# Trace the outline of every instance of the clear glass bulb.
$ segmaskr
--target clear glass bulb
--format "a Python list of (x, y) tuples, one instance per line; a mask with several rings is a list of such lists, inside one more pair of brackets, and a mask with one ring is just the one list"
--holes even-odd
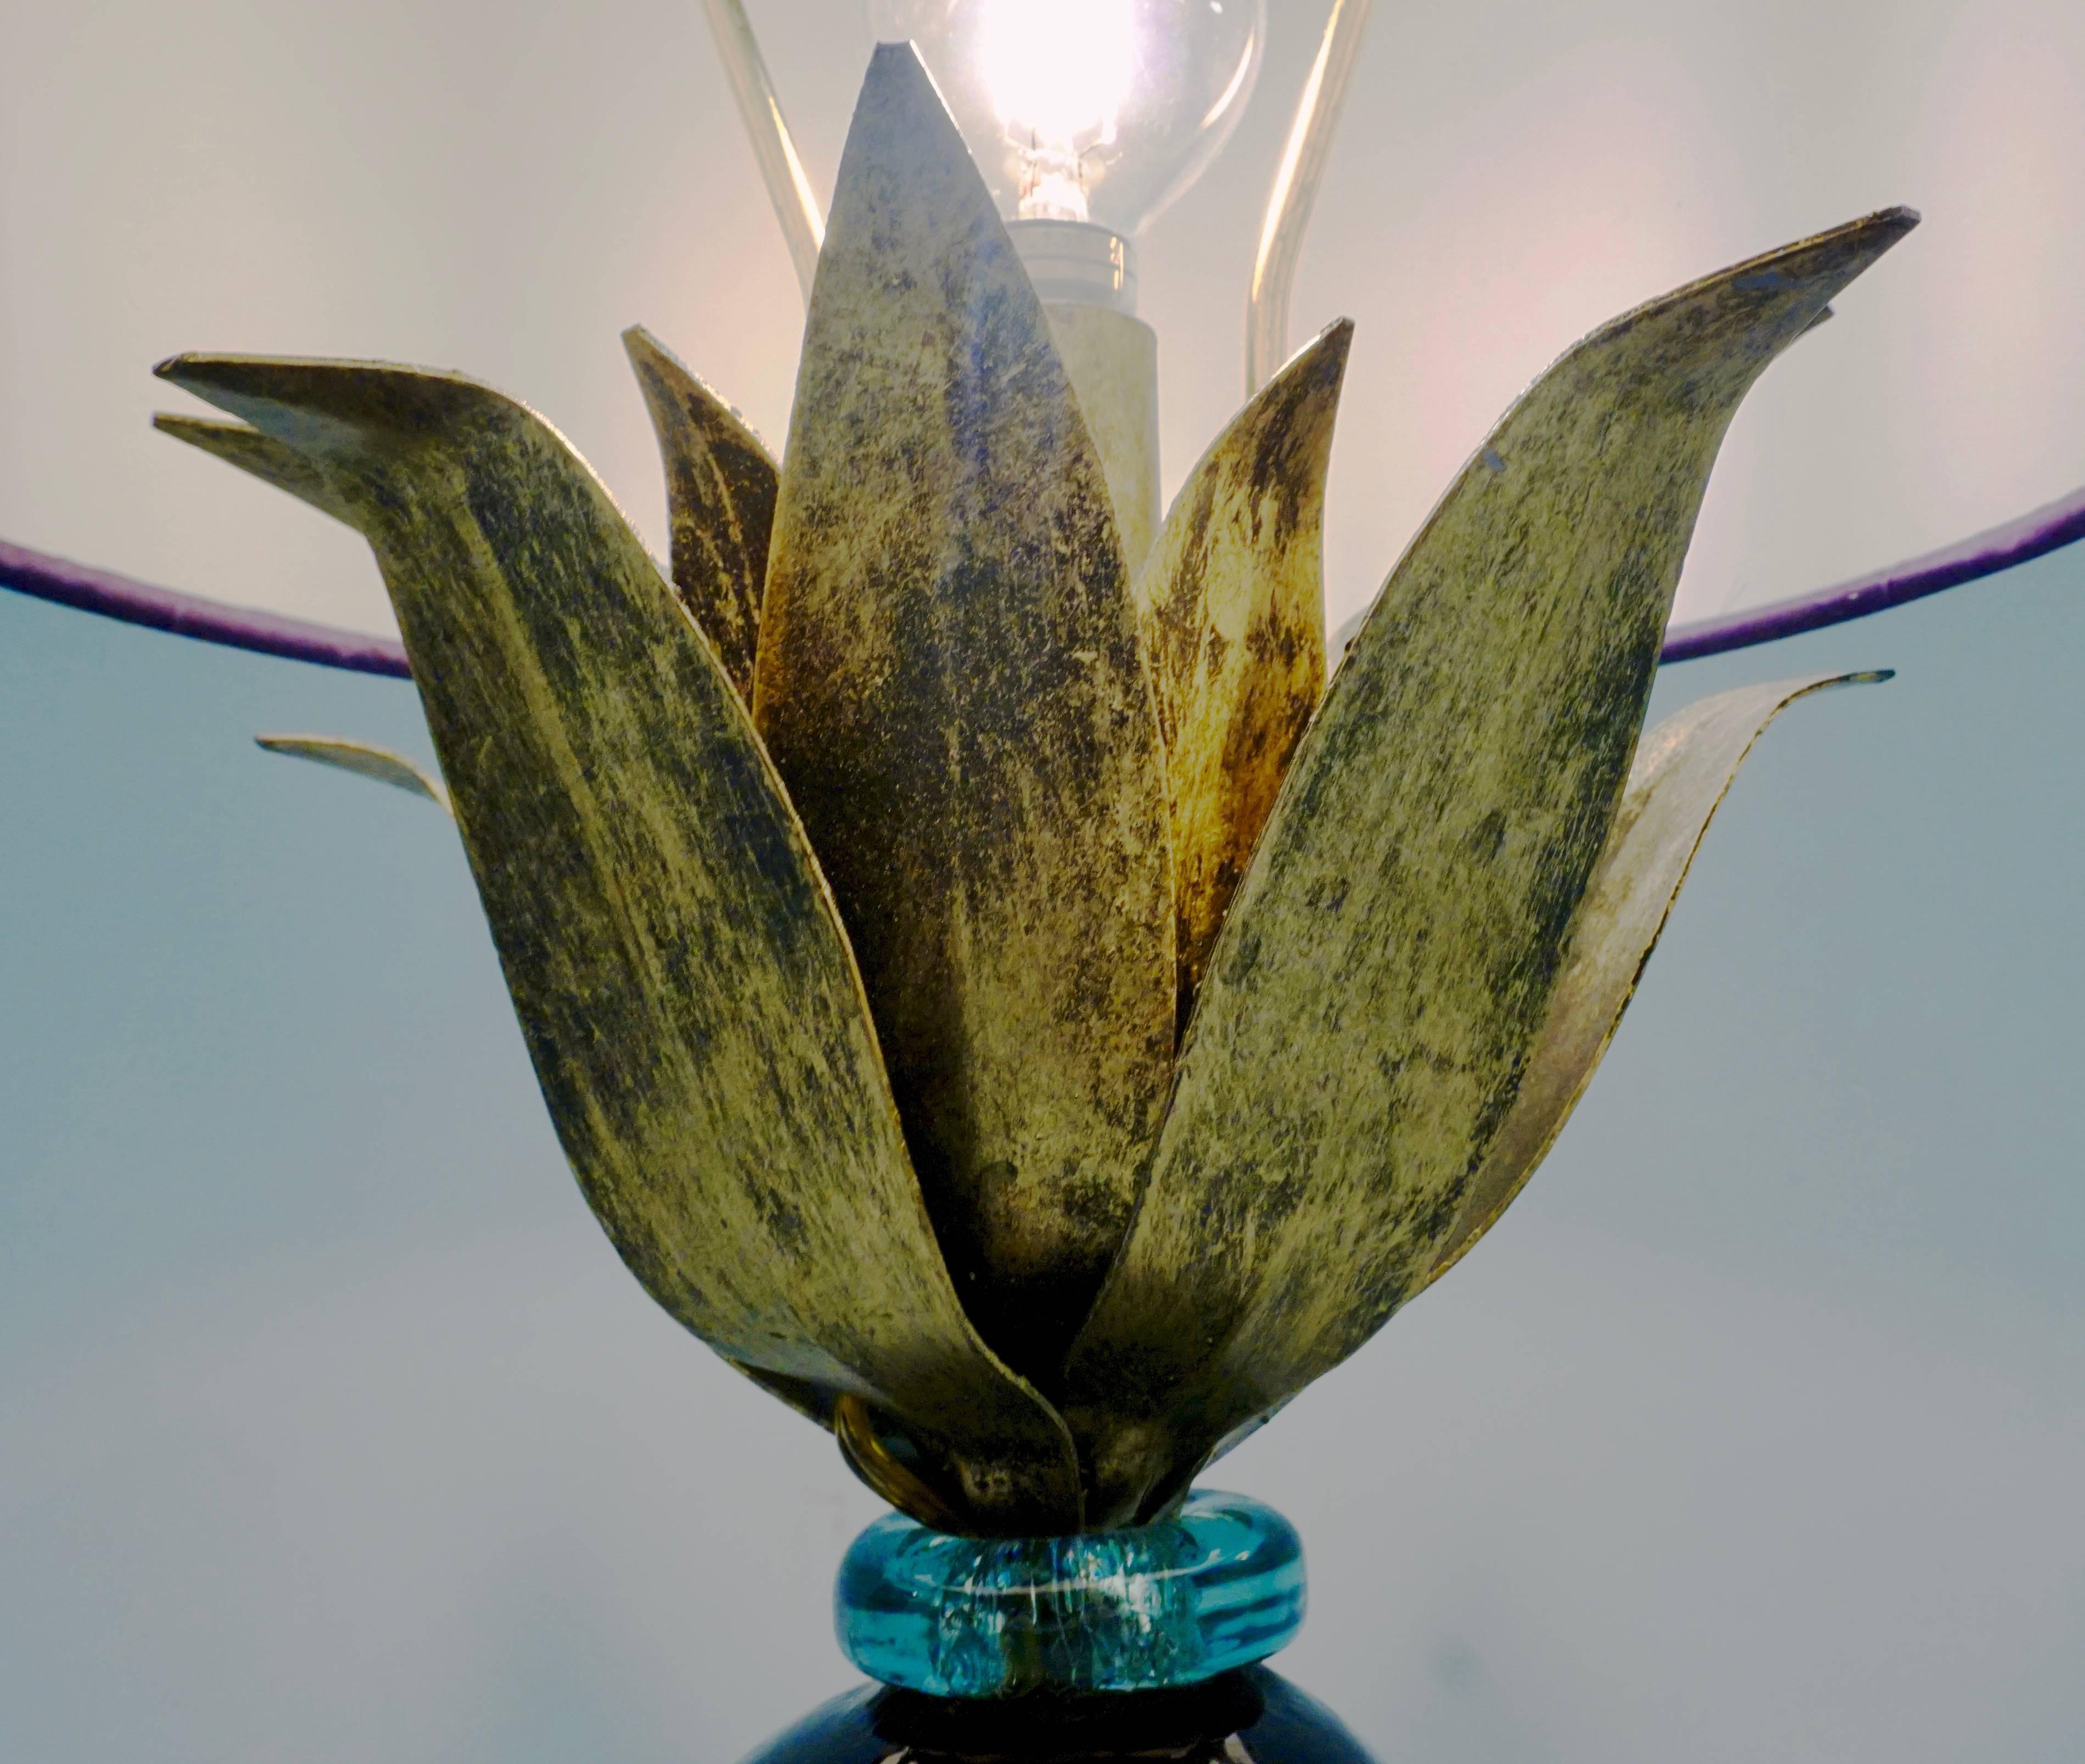
[(1229, 138), (1251, 94), (1265, 40), (1266, 0), (868, 0), (869, 23), (880, 40), (914, 41), (1008, 219), (1093, 223), (1130, 237), (1190, 184)]

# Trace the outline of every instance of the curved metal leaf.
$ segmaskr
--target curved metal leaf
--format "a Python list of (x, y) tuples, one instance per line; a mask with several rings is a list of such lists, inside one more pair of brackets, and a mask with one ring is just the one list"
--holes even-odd
[(1350, 320), (1331, 325), (1254, 396), (1196, 465), (1174, 502), (1136, 590), (1144, 650), (1152, 673), (1167, 764), (1183, 1018), (1291, 759), (1323, 693), (1327, 676), (1323, 599), (1323, 510), (1334, 422), (1352, 332)]
[(1033, 290), (967, 152), (909, 45), (877, 49), (847, 139), (813, 292), (777, 513), (754, 698), (756, 719), (824, 865), (857, 953), (927, 1202), (965, 1303), (995, 1348), (1031, 1376), (1054, 1369), (1122, 1236), (1160, 1119), (1174, 1041), (1173, 922), (1161, 752), (1104, 475)]
[(323, 474), (295, 450), (245, 423), (163, 413), (154, 416), (153, 426), (159, 431), (208, 452), (285, 491), (350, 527), (357, 525), (353, 512), (338, 500)]
[(1464, 1194), (1425, 1284), (1439, 1278), (1489, 1230), (1544, 1158), (1607, 1049), (1671, 912), (1707, 827), (1753, 744), (1781, 710), (1799, 698), (1836, 686), (1887, 681), (1884, 671), (1820, 676), (1737, 689), (1691, 705), (1658, 725), (1640, 748), (1614, 829), (1573, 931), (1571, 953), (1508, 1114)]
[(676, 592), (702, 629), (742, 700), (750, 697), (779, 471), (762, 443), (743, 420), (642, 327), (632, 327), (622, 335), (660, 443), (666, 473), (669, 514), (671, 575)]
[(1065, 1394), (1098, 1519), (1116, 1521), (1170, 1498), (1217, 1444), (1353, 1351), (1425, 1278), (1505, 1115), (1562, 969), (1574, 915), (1606, 842), (1626, 779), (1683, 556), (1720, 438), (1744, 390), (1829, 299), (1910, 227), (1916, 217), (1896, 210), (1747, 262), (1637, 309), (1573, 348), (1510, 411), (1424, 525), (1352, 643), (1296, 757), (1204, 977), (1153, 1175), (1132, 1235), (1071, 1359)]
[(856, 1394), (961, 1453), (963, 1486), (945, 1491), (980, 1530), (1036, 1531), (1077, 1521), (1076, 1467), (1055, 1413), (995, 1361), (968, 1325), (934, 1247), (846, 939), (803, 833), (728, 680), (599, 482), (548, 425), (520, 405), (461, 378), (383, 367), (188, 356), (160, 371), (293, 447), (317, 469), (369, 538), (393, 596), (465, 843), (544, 1096), (583, 1189), (626, 1263), (665, 1308), (731, 1359), (826, 1393)]
[(386, 748), (344, 739), (288, 734), (256, 736), (256, 744), (268, 752), (309, 761), (361, 776), (425, 798), (452, 816), (453, 813), (446, 789), (440, 780), (402, 755)]

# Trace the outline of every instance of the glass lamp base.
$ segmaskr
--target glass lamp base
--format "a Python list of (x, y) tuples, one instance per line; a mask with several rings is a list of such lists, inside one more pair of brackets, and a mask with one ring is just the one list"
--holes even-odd
[(983, 1539), (938, 1533), (898, 1513), (878, 1520), (857, 1537), (843, 1563), (835, 1595), (836, 1630), (843, 1650), (859, 1669), (884, 1684), (940, 1698), (989, 1699), (1045, 1692), (1064, 1695), (1153, 1690), (1189, 1685), (1261, 1660), (1289, 1642), (1303, 1619), (1306, 1594), (1304, 1558), (1297, 1531), (1276, 1511), (1245, 1496), (1204, 1490), (1191, 1495), (1175, 1516), (1144, 1527), (1053, 1537)]
[(896, 1764), (902, 1758), (928, 1764), (1074, 1764), (1137, 1758), (1173, 1764), (1374, 1764), (1372, 1758), (1335, 1715), (1279, 1675), (1257, 1665), (1219, 1675), (1200, 1683), (1168, 1690), (1074, 1696), (1044, 1693), (992, 1700), (947, 1698), (873, 1685), (834, 1698), (750, 1755), (744, 1764)]

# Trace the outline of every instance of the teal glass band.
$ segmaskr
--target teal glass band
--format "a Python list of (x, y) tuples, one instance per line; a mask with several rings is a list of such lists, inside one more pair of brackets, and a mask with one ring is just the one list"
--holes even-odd
[(1293, 1638), (1305, 1616), (1306, 1580), (1302, 1542), (1293, 1527), (1275, 1510), (1242, 1495), (1199, 1490), (1174, 1517), (1142, 1528), (1053, 1537), (987, 1540), (945, 1535), (893, 1513), (861, 1532), (843, 1560), (835, 1595), (836, 1626), (842, 1649), (860, 1670), (886, 1684), (941, 1697), (991, 1698), (1046, 1690), (1069, 1693), (1145, 1690), (1190, 1684), (1268, 1657)]

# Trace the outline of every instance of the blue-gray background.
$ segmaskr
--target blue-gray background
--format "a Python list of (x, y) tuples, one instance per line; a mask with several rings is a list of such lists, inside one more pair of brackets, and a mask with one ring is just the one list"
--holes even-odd
[[(256, 753), (257, 728), (321, 729), (427, 751), (410, 689), (207, 650), (9, 598), (0, 608), (0, 1756), (13, 1760), (727, 1761), (848, 1677), (826, 1626), (832, 1566), (874, 1508), (821, 1435), (738, 1380), (643, 1298), (583, 1208), (548, 1131), (452, 836), (424, 804)], [(1895, 684), (1800, 705), (1762, 744), (1723, 812), (1608, 1062), (1543, 1174), (1481, 1250), (1220, 1472), (1293, 1516), (1313, 1552), (1314, 1617), (1284, 1664), (1392, 1760), (2072, 1760), (2085, 1753), (2085, 1088), (2077, 1079), (2084, 981), (2085, 557), (2062, 557), (1878, 621), (1665, 676), (1658, 709), (1730, 684), (1845, 666), (1896, 665)], [(779, 432), (796, 318), (692, 9), (372, 8), (109, 4), (7, 17), (0, 532), (195, 587), (353, 610), (374, 577), (345, 535), (136, 434), (144, 361), (185, 344), (338, 350), (465, 363), (540, 396), (658, 531), (643, 418), (614, 359), (614, 324), (648, 317)], [(1645, 69), (1684, 63), (1711, 86), (1733, 53), (1612, 2), (1538, 28), (1500, 6), (1378, 23), (1303, 304), (1352, 311), (1382, 339), (1335, 465), (1334, 615), (1359, 602), (1434, 487), (1398, 449), (1454, 464), (1518, 368), (1396, 340), (1420, 289), (1355, 214), (1410, 231), (1454, 169), (1416, 147), (1437, 65), (1493, 93), (1583, 87), (1605, 66), (1658, 118), (1672, 100)], [(1924, 43), (1930, 108), (1972, 11), (1930, 5), (1838, 16), (1766, 9), (1751, 61), (1782, 80), (1779, 133), (1687, 161), (1744, 218), (1617, 269), (1599, 247), (1529, 302), (1535, 363), (1615, 306), (1836, 214), (1716, 182), (1718, 166), (1788, 161), (1787, 188), (1807, 189), (1793, 137), (1832, 134), (1820, 56), (1898, 70)], [(1170, 481), (1228, 401), (1242, 252), (1310, 31), (1280, 20), (1259, 108), (1230, 156), (1147, 242), (1148, 307), (1167, 338)], [(2077, 354), (1917, 420), (1880, 392), (1918, 373), (1909, 344), (1862, 354), (1860, 295), (1768, 383), (1823, 379), (1837, 399), (1781, 415), (1869, 433), (1884, 464), (1959, 451), (1968, 478), (2004, 460), (2004, 409), (2085, 405)], [(1773, 572), (1887, 556), (1883, 465), (1819, 485), (1741, 433), (1752, 460), (1711, 511), (1713, 557), (1765, 570), (1747, 597), (1807, 584)], [(826, 176), (860, 49), (809, 28), (851, 8), (796, 0), (769, 47)], [(1516, 282), (1512, 263), (1459, 271), (1433, 314), (1506, 311)], [(2085, 475), (2045, 423), (2017, 502)], [(1972, 314), (2001, 337), (2055, 309), (2040, 287)], [(1958, 254), (1913, 244), (1875, 274), (1925, 286)], [(2004, 164), (2076, 197), (2078, 165), (2035, 159), (2032, 136)], [(1467, 358), (1475, 428), (1425, 391)], [(1876, 529), (1840, 559), (1832, 494)], [(720, 317), (684, 290), (725, 285)], [(2085, 66), (2059, 32), (2043, 57)]]

